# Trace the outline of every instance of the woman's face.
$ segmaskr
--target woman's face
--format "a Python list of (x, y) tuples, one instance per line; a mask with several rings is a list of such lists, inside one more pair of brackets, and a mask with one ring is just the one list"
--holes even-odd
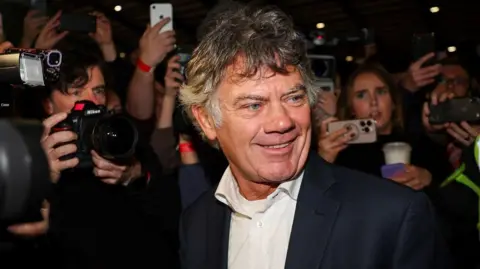
[(358, 75), (353, 84), (352, 92), (349, 94), (350, 102), (349, 102), (352, 106), (352, 111), (356, 119), (368, 118), (372, 118), (376, 121), (377, 131), (380, 134), (387, 134), (391, 132), (392, 126), (392, 114), (394, 107), (392, 97), (389, 90), (383, 81), (376, 75), (372, 73), (366, 73)]

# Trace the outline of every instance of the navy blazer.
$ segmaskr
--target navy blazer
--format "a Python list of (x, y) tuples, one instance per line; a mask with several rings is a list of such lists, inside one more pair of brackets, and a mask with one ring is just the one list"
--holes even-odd
[[(428, 199), (424, 193), (414, 191), (389, 180), (376, 177), (327, 163), (315, 153), (310, 153), (297, 202), (286, 260), (285, 269), (377, 269), (428, 269), (451, 268), (448, 251), (437, 229), (434, 212)], [(230, 216), (231, 210), (216, 199), (210, 190), (184, 212), (181, 222), (180, 233), (182, 269), (227, 269)]]

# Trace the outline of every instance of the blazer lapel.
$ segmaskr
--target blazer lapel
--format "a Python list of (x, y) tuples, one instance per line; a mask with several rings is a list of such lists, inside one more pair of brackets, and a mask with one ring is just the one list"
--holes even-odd
[(309, 157), (299, 194), (290, 239), (286, 261), (285, 269), (303, 269), (307, 268), (312, 269), (319, 268), (326, 248), (329, 240), (330, 234), (335, 222), (340, 205), (340, 203), (327, 196), (327, 191), (335, 182), (331, 169), (327, 163), (316, 154), (311, 153)]
[(213, 198), (214, 200), (209, 208), (207, 216), (207, 265), (206, 269), (227, 269), (228, 265), (228, 252), (229, 234), (231, 215), (230, 209), (225, 205)]

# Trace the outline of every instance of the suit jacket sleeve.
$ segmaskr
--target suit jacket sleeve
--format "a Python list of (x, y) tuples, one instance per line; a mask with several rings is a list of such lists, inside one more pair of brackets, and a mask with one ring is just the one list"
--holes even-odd
[(394, 255), (393, 264), (391, 268), (396, 269), (427, 269), (450, 268), (450, 257), (443, 239), (437, 227), (434, 211), (428, 199), (424, 194), (419, 192), (415, 195), (406, 211), (402, 222), (398, 231), (398, 237)]

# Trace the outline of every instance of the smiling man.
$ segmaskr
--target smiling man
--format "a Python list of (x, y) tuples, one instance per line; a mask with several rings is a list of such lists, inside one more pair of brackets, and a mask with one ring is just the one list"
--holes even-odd
[(215, 141), (226, 155), (229, 165), (215, 191), (207, 193), (183, 214), (180, 239), (183, 268), (190, 269), (250, 268), (275, 269), (354, 268), (386, 268), (407, 269), (446, 268), (448, 256), (436, 229), (433, 211), (426, 196), (392, 182), (329, 164), (314, 153), (309, 152), (311, 136), (310, 108), (315, 104), (316, 91), (306, 52), (305, 40), (295, 31), (292, 21), (282, 12), (275, 8), (242, 7), (222, 12), (210, 22), (208, 32), (198, 46), (187, 68), (188, 83), (180, 90), (181, 99), (193, 121), (207, 140)]

